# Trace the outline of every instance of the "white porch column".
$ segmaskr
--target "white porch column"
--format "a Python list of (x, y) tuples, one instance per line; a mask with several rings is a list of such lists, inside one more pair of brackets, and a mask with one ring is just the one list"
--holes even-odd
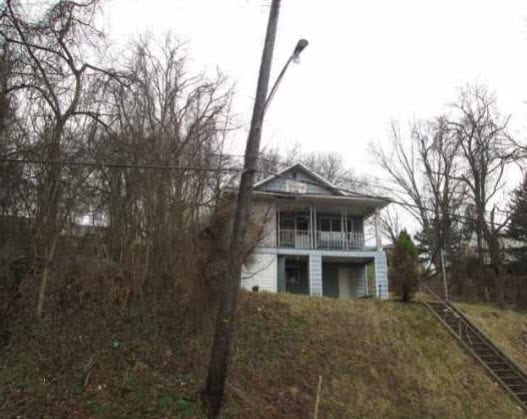
[(370, 294), (369, 293), (369, 289), (368, 272), (368, 265), (365, 265), (364, 268), (364, 272), (366, 280), (365, 282), (366, 288), (366, 295)]
[(280, 216), (280, 211), (279, 207), (276, 207), (277, 210), (276, 215), (276, 219), (277, 227), (276, 232), (277, 230), (277, 235), (276, 239), (277, 247), (279, 247), (281, 246), (281, 242), (280, 223), (281, 223)]
[(340, 242), (341, 249), (344, 249), (345, 242), (344, 237), (345, 237), (344, 233), (345, 229), (344, 224), (344, 212), (342, 208), (340, 211), (341, 218), (340, 216), (341, 223), (340, 230), (340, 238), (341, 244)]
[(323, 296), (322, 281), (322, 259), (321, 255), (315, 255), (311, 254), (309, 257), (309, 287), (311, 296)]
[(314, 248), (317, 249), (318, 247), (317, 227), (317, 211), (316, 206), (314, 209), (313, 207), (314, 215), (314, 231), (313, 229), (314, 237)]
[(377, 207), (375, 210), (375, 214), (374, 218), (375, 222), (375, 229), (376, 245), (376, 249), (380, 251), (381, 249), (382, 251), (382, 245), (380, 223), (380, 219), (379, 210)]
[(344, 230), (343, 228), (344, 234), (344, 249), (349, 249), (352, 238), (349, 230), (348, 229), (348, 215), (347, 208), (345, 208), (344, 211)]
[(314, 237), (314, 221), (313, 208), (314, 207), (310, 206), (310, 217), (309, 224), (310, 244), (310, 248), (314, 248), (315, 247), (314, 243), (315, 238)]

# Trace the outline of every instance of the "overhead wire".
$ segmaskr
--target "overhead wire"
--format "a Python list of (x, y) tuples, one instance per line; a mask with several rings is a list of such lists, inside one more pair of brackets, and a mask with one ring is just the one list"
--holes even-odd
[(153, 164), (137, 164), (125, 163), (76, 161), (53, 160), (37, 159), (20, 159), (0, 158), (0, 162), (16, 164), (54, 165), (67, 166), (89, 167), (112, 168), (133, 168), (155, 170), (173, 170), (182, 171), (205, 172), (228, 172), (233, 173), (242, 172), (242, 168), (227, 167), (221, 168), (216, 167), (184, 166), (173, 165)]
[[(67, 166), (80, 167), (117, 168), (132, 168), (150, 170), (170, 170), (194, 172), (238, 173), (242, 173), (244, 169), (240, 167), (211, 167), (170, 165), (158, 164), (138, 164), (106, 162), (94, 162), (63, 160), (27, 159), (0, 158), (0, 162), (15, 164), (59, 165)], [(333, 185), (336, 189), (352, 197), (380, 200), (388, 203), (392, 203), (416, 210), (437, 213), (435, 209), (410, 203), (393, 197), (393, 196), (388, 197), (360, 192), (336, 185)], [(279, 173), (258, 169), (254, 172), (264, 175), (292, 180), (289, 176)], [(455, 213), (442, 211), (442, 215), (447, 215), (457, 220), (464, 219), (473, 221), (472, 217)], [(294, 179), (295, 182), (313, 186), (320, 186), (320, 184), (314, 181), (312, 182), (305, 179)], [(351, 184), (358, 181), (354, 179), (342, 177), (337, 177), (341, 180), (346, 181)], [(274, 163), (279, 163), (284, 166), (290, 166), (275, 160), (263, 158), (259, 159)], [(241, 155), (225, 154), (220, 155), (224, 157), (245, 157)], [(383, 187), (382, 189), (389, 191), (393, 193), (394, 189)], [(497, 212), (508, 215), (508, 213), (497, 209)], [(362, 184), (372, 186), (367, 182), (363, 181)]]
[[(390, 197), (384, 197), (376, 195), (365, 194), (336, 186), (337, 189), (345, 193), (352, 194), (348, 197), (358, 197), (370, 199), (375, 199), (400, 205), (406, 208), (411, 208), (428, 212), (436, 213), (435, 209), (406, 202)], [(270, 175), (291, 180), (298, 183), (316, 186), (320, 186), (320, 184), (318, 183), (305, 180), (293, 179), (285, 175), (275, 174), (265, 171), (257, 170), (258, 173)], [(447, 215), (458, 221), (463, 220), (467, 220), (474, 223), (474, 218), (466, 215), (442, 211), (441, 215)]]
[[(387, 191), (391, 193), (402, 194), (407, 194), (407, 192), (396, 187), (391, 187), (374, 182), (340, 176), (335, 176), (335, 179), (348, 184), (352, 185), (356, 184), (379, 189)], [(285, 163), (278, 160), (261, 157), (260, 156), (260, 160), (279, 165), (286, 168), (292, 165)], [(344, 191), (354, 193), (360, 193), (356, 191), (345, 190), (345, 187), (341, 187), (337, 184), (335, 187)], [(502, 210), (496, 209), (495, 212), (505, 215), (508, 215), (508, 212)], [(403, 204), (407, 206), (412, 206), (417, 209), (421, 208), (417, 205), (408, 203)], [(397, 200), (391, 197), (390, 198), (391, 202), (396, 203), (403, 205), (401, 202), (396, 202)], [(379, 195), (372, 195), (379, 199), (387, 197), (377, 196)], [(394, 183), (394, 180), (384, 180), (382, 181)], [(431, 209), (427, 209), (431, 211), (436, 211)]]

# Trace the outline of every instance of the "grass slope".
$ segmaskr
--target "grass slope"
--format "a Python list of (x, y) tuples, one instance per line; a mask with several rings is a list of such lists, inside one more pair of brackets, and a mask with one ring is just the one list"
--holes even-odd
[(523, 413), (500, 388), (496, 386), (476, 363), (458, 347), (452, 338), (422, 306), (415, 304), (405, 305), (398, 303), (367, 300), (335, 300), (284, 295), (249, 294), (243, 299), (229, 380), (228, 395), (225, 417), (313, 417), (318, 377), (323, 376), (319, 415), (325, 418), (414, 418), (418, 417), (455, 418), (469, 418), (524, 417)]
[(456, 306), (498, 346), (504, 352), (523, 369), (527, 373), (527, 313), (510, 310), (502, 310), (488, 304), (474, 304), (456, 303)]
[[(319, 375), (322, 379), (319, 418), (468, 418), (525, 417), (519, 409), (455, 343), (426, 310), (418, 304), (404, 305), (392, 302), (339, 300), (259, 293), (243, 293), (240, 298), (237, 327), (227, 385), (226, 404), (223, 413), (224, 418), (308, 418), (313, 416)], [(83, 310), (36, 324), (30, 322), (16, 325), (14, 338), (9, 346), (0, 350), (0, 417), (59, 417), (149, 418), (204, 417), (197, 398), (205, 376), (207, 337), (193, 335), (174, 310), (131, 308), (125, 311)]]
[(0, 418), (158, 418), (191, 417), (199, 413), (199, 407), (195, 401), (196, 394), (200, 387), (203, 371), (203, 355), (182, 324), (175, 311), (133, 307), (127, 310), (84, 309), (71, 314), (44, 320), (39, 324), (29, 323), (18, 324), (15, 329), (16, 334), (8, 347), (0, 350)]

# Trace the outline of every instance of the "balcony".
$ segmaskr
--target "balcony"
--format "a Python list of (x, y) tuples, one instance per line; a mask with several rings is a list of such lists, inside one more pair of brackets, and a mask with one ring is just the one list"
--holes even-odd
[(363, 248), (365, 243), (363, 233), (338, 231), (317, 231), (313, 233), (311, 230), (280, 229), (279, 233), (278, 242), (278, 247), (285, 247), (301, 249), (312, 249), (345, 250)]

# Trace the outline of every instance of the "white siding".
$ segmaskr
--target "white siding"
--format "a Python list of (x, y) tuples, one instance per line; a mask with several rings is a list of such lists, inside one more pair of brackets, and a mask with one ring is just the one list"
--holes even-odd
[(367, 286), (366, 271), (365, 266), (358, 266), (353, 268), (352, 294), (355, 297), (362, 297), (367, 295)]
[(248, 266), (243, 268), (242, 275), (242, 288), (249, 290), (252, 290), (253, 286), (258, 286), (260, 291), (277, 292), (277, 256), (272, 254), (255, 253), (252, 257), (252, 263)]
[(271, 180), (269, 182), (258, 188), (258, 190), (273, 192), (280, 192), (296, 194), (307, 194), (332, 195), (336, 195), (332, 191), (318, 180), (299, 170), (293, 172), (296, 173), (296, 179), (290, 178), (288, 174), (284, 174), (281, 176)]
[(389, 297), (387, 268), (385, 253), (382, 251), (376, 253), (375, 260), (375, 272), (376, 276), (375, 279), (375, 283), (376, 287), (375, 294), (378, 298), (385, 299)]

